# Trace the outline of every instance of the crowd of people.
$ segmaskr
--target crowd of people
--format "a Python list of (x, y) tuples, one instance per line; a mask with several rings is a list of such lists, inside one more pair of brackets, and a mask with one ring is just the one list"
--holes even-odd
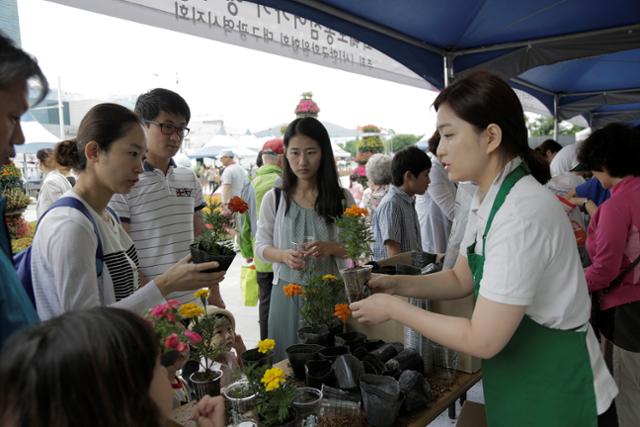
[[(38, 205), (38, 223), (31, 249), (32, 302), (15, 270), (6, 227), (0, 228), (0, 348), (0, 425), (160, 425), (169, 415), (176, 395), (170, 390), (182, 387), (176, 371), (192, 369), (181, 360), (162, 365), (157, 337), (140, 315), (166, 300), (193, 301), (193, 289), (210, 288), (206, 311), (227, 318), (219, 338), (240, 353), (244, 347), (218, 289), (225, 272), (208, 273), (217, 263), (192, 264), (188, 245), (206, 228), (202, 213), (211, 183), (221, 186), (222, 213), (232, 215), (227, 206), (233, 196), (242, 196), (252, 210), (236, 220), (239, 249), (246, 260), (255, 262), (258, 277), (260, 336), (276, 340), (275, 359), (285, 359), (284, 349), (296, 343), (301, 321), (295, 303), (281, 291), (285, 283), (304, 283), (305, 264), (311, 263), (319, 273), (337, 275), (347, 265), (336, 222), (346, 207), (356, 204), (367, 209), (373, 236), (373, 263), (410, 252), (450, 253), (457, 246), (451, 268), (427, 276), (375, 275), (369, 283), (374, 295), (350, 305), (357, 321), (374, 324), (394, 319), (435, 342), (482, 359), (484, 392), (489, 426), (529, 425), (632, 426), (640, 425), (640, 338), (640, 268), (635, 268), (640, 252), (640, 131), (621, 123), (598, 129), (582, 143), (563, 147), (551, 139), (535, 150), (529, 148), (522, 105), (505, 80), (483, 71), (456, 80), (436, 97), (437, 127), (426, 152), (413, 145), (390, 155), (374, 154), (366, 163), (367, 188), (354, 184), (342, 188), (326, 128), (315, 117), (298, 118), (288, 125), (283, 137), (265, 142), (255, 176), (251, 180), (230, 151), (221, 153), (222, 174), (201, 165), (200, 176), (172, 161), (189, 131), (190, 107), (179, 94), (161, 87), (139, 95), (133, 111), (109, 102), (94, 106), (81, 121), (77, 136), (37, 155), (45, 177)], [(34, 59), (0, 34), (0, 164), (7, 164), (15, 154), (13, 147), (24, 142), (19, 117), (28, 109), (27, 88), (30, 81), (40, 83), (40, 102), (48, 90), (47, 81)], [(473, 294), (476, 302), (471, 319), (436, 314), (407, 303), (393, 295), (434, 300), (460, 298)], [(202, 426), (223, 426), (223, 401), (207, 397), (195, 405), (194, 416)], [(475, 185), (474, 197), (463, 203), (458, 185)], [(608, 323), (589, 324), (606, 313)], [(457, 242), (452, 229), (465, 229)], [(76, 180), (66, 179), (72, 169)]]

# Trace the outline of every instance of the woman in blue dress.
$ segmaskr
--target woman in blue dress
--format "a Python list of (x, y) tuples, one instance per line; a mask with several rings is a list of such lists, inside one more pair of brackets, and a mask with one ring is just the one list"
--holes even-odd
[(314, 118), (300, 118), (290, 123), (284, 135), (285, 159), (281, 188), (271, 190), (265, 194), (261, 207), (255, 245), (255, 254), (265, 261), (273, 263), (274, 277), (274, 286), (271, 293), (268, 327), (269, 337), (275, 339), (277, 345), (275, 354), (276, 360), (284, 358), (286, 348), (296, 343), (297, 330), (302, 326), (295, 302), (283, 295), (282, 286), (288, 283), (304, 284), (304, 271), (310, 268), (317, 273), (338, 275), (345, 252), (338, 240), (334, 219), (342, 214), (345, 207), (354, 203), (350, 193), (339, 186), (339, 180), (328, 133), (322, 124)]

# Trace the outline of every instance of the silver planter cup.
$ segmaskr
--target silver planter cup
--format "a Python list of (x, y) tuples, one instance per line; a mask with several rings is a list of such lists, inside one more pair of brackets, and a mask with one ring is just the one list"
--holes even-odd
[(344, 282), (347, 299), (350, 304), (365, 298), (371, 294), (368, 284), (373, 266), (370, 265), (362, 266), (339, 270)]

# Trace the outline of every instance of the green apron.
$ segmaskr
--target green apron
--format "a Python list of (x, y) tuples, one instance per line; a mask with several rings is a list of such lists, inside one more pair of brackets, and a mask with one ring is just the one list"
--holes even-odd
[[(596, 427), (598, 422), (592, 372), (586, 342), (586, 332), (554, 329), (540, 325), (525, 315), (511, 339), (495, 357), (483, 361), (482, 374), (488, 426), (493, 427)], [(493, 220), (514, 184), (529, 172), (522, 163), (506, 177), (500, 188), (492, 207), (483, 236), (482, 256), (475, 253), (475, 241), (467, 250), (468, 263), (474, 278), (474, 294), (477, 299), (483, 272), (486, 240)]]

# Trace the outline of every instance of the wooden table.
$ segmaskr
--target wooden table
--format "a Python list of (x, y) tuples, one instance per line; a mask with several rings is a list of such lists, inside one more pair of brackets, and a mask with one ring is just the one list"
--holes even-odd
[[(457, 371), (448, 391), (441, 393), (437, 399), (431, 402), (423, 409), (418, 410), (410, 414), (400, 416), (396, 422), (396, 426), (417, 427), (423, 427), (430, 423), (448, 408), (450, 418), (455, 418), (455, 402), (459, 397), (462, 403), (466, 398), (466, 392), (481, 379), (481, 371), (471, 374), (469, 374)], [(183, 426), (188, 427), (195, 426), (195, 423), (187, 421), (192, 411), (193, 403), (190, 403), (174, 410), (171, 419), (179, 426)], [(284, 360), (274, 365), (282, 369), (286, 375), (294, 375), (288, 360)], [(168, 424), (173, 427), (176, 424)], [(428, 379), (432, 375), (427, 375)], [(434, 376), (438, 371), (436, 370)]]

